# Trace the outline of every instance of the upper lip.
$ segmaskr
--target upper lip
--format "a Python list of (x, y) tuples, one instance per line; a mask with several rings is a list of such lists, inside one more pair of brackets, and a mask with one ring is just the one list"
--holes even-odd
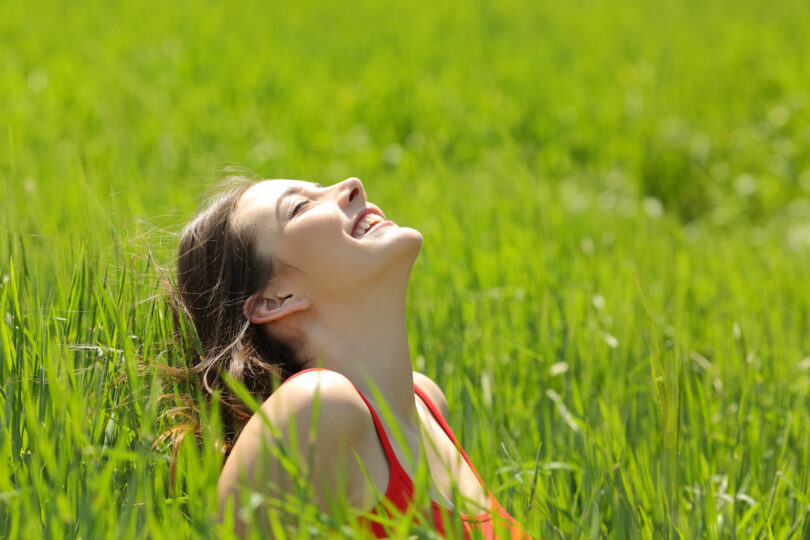
[(365, 216), (371, 214), (375, 214), (379, 216), (384, 220), (386, 220), (385, 216), (380, 209), (374, 206), (370, 205), (363, 209), (358, 215), (355, 220), (350, 232), (350, 236), (354, 236), (358, 226)]

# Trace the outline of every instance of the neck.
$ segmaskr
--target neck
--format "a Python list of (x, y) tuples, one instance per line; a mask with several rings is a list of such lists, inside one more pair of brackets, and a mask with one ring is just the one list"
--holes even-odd
[(368, 294), (350, 301), (332, 305), (313, 306), (311, 316), (306, 333), (312, 360), (305, 362), (304, 368), (321, 366), (343, 374), (370, 400), (378, 402), (371, 388), (378, 390), (386, 405), (399, 421), (410, 427), (416, 412), (413, 391), (414, 382), (405, 319), (405, 287), (395, 292), (383, 291), (378, 294)]

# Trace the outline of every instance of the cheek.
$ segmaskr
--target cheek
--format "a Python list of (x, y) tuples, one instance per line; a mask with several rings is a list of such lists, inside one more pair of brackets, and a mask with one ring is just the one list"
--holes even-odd
[(318, 274), (331, 269), (336, 270), (344, 265), (345, 261), (351, 260), (352, 241), (343, 231), (344, 224), (337, 215), (330, 213), (313, 213), (302, 219), (291, 228), (285, 242), (285, 250), (288, 254), (290, 262), (308, 274)]

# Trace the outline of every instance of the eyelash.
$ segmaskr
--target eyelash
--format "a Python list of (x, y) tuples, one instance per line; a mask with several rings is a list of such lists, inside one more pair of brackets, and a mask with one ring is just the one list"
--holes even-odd
[(305, 200), (295, 205), (290, 214), (291, 218), (295, 216), (300, 212), (303, 207), (307, 205), (309, 201)]

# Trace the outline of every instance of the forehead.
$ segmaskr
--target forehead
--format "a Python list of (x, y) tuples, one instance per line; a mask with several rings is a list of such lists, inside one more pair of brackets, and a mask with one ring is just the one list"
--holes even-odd
[(297, 180), (279, 179), (258, 182), (246, 190), (239, 199), (235, 213), (235, 222), (240, 226), (262, 223), (276, 227), (279, 221), (278, 211), (280, 203), (286, 195), (312, 187), (313, 183)]

